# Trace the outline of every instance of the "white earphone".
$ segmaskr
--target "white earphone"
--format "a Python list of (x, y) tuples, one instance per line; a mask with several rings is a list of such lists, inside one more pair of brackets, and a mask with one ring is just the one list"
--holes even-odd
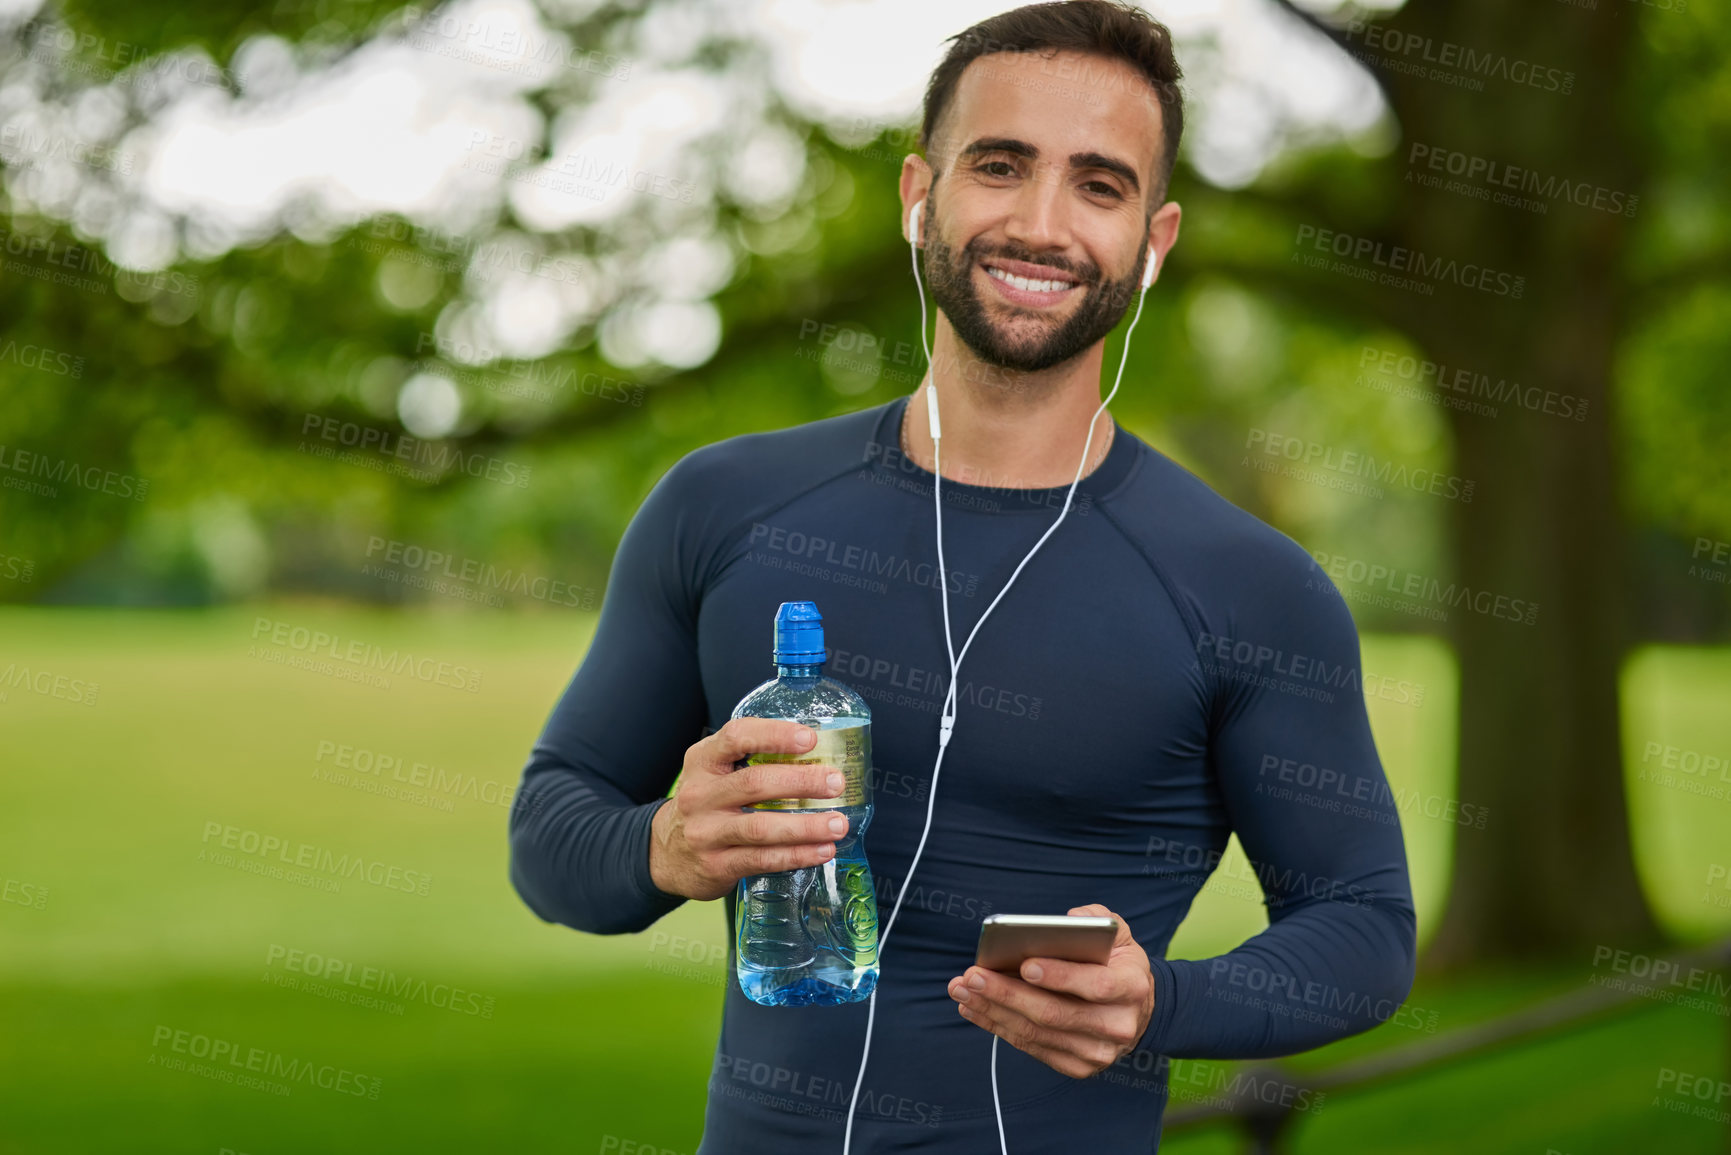
[[(1140, 315), (1143, 299), (1155, 276), (1157, 253), (1150, 245), (1135, 315), (1127, 331), (1119, 369), (1113, 387), (1094, 414), (1078, 467), (1059, 516), (1030, 549), (976, 623), (959, 653), (954, 650), (948, 607), (941, 523), (941, 431), (935, 382), (930, 368), (923, 385), (926, 393), (929, 429), (934, 449), (934, 507), (940, 595), (951, 675), (940, 718), (939, 747), (927, 800), (925, 824), (890, 915), (878, 938), (879, 963), (930, 832), (940, 768), (955, 724), (959, 666), (977, 632), (1032, 557), (1064, 520), (1088, 459), (1095, 423), (1119, 388), (1127, 358), (1130, 336)], [(869, 1056), (878, 987), (874, 986), (868, 1002), (868, 1015), (861, 1062), (846, 1121), (843, 1155), (850, 1155), (852, 1123)], [(922, 343), (930, 367), (932, 354), (926, 340), (926, 312), (923, 288), (919, 282), (918, 244), (924, 201), (923, 197), (911, 207), (907, 221), (916, 287), (920, 289)], [(996, 1075), (997, 1035), (993, 1034), (991, 1056), (991, 1083), (1002, 1155), (1007, 1154)]]

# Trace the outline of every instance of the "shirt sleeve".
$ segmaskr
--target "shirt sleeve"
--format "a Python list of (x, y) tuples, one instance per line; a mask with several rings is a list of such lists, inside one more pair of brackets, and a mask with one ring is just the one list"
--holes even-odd
[(641, 931), (686, 900), (656, 888), (649, 870), (650, 823), (681, 769), (686, 749), (700, 738), (707, 714), (697, 655), (698, 553), (689, 540), (703, 525), (692, 505), (694, 459), (687, 455), (659, 480), (628, 525), (615, 555), (592, 643), (532, 749), (509, 817), (510, 881), (528, 907), (542, 919), (600, 935)]
[(1357, 629), (1337, 589), (1296, 543), (1284, 537), (1277, 558), (1239, 569), (1234, 604), (1197, 635), (1196, 656), (1212, 701), (1210, 757), (1229, 817), (1266, 896), (1269, 928), (1223, 956), (1201, 960), (1152, 960), (1157, 1000), (1143, 1045), (1170, 1058), (1258, 1058), (1298, 1053), (1368, 1029), (1392, 1016), (1410, 992), (1416, 959), (1415, 920), (1399, 816), (1372, 737), (1362, 691)]

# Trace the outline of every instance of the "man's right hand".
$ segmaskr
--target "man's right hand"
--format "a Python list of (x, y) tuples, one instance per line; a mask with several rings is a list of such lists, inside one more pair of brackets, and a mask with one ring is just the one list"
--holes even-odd
[(838, 812), (787, 813), (770, 810), (740, 810), (753, 803), (782, 798), (833, 798), (843, 794), (844, 779), (840, 768), (825, 764), (760, 763), (735, 771), (735, 762), (755, 753), (803, 754), (815, 745), (816, 731), (792, 721), (738, 717), (690, 747), (673, 797), (656, 811), (651, 824), (650, 869), (655, 886), (665, 892), (699, 900), (717, 899), (730, 892), (740, 878), (820, 865), (834, 857), (836, 840), (846, 834), (848, 820)]

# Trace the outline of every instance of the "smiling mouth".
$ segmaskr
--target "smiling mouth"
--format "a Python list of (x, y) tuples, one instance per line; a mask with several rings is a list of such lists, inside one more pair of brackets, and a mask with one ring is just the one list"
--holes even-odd
[(1079, 287), (1079, 282), (1070, 280), (1050, 279), (1034, 279), (1007, 272), (990, 264), (982, 263), (985, 272), (994, 279), (1024, 292), (1052, 293), (1057, 294)]

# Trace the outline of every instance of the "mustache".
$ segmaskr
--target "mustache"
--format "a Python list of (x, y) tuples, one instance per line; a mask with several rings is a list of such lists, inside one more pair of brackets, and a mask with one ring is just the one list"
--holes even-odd
[(1097, 284), (1101, 281), (1100, 269), (1091, 263), (1079, 265), (1064, 259), (1021, 251), (1011, 247), (987, 251), (984, 247), (971, 244), (964, 248), (964, 255), (980, 261), (988, 261), (993, 258), (1022, 262), (1054, 269), (1070, 275), (1086, 286)]

